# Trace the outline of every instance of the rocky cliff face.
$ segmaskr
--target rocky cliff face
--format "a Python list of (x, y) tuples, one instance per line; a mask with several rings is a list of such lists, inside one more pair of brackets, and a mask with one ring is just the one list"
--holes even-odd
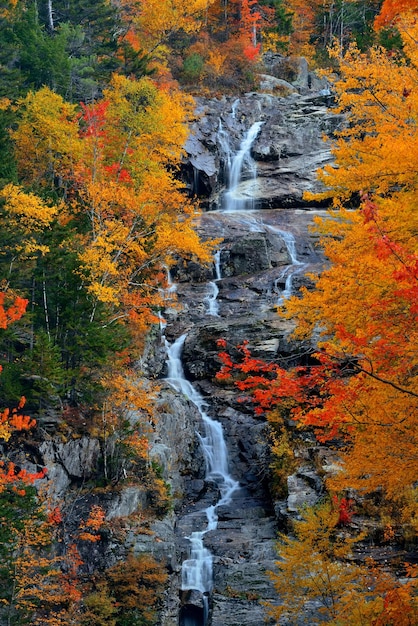
[[(281, 80), (282, 95), (277, 95), (277, 89), (265, 80), (260, 82), (266, 91), (246, 94), (238, 99), (231, 96), (210, 100), (202, 98), (197, 98), (196, 121), (192, 124), (190, 136), (185, 147), (188, 155), (184, 168), (190, 191), (202, 198), (209, 209), (217, 208), (223, 204), (227, 173), (228, 159), (239, 150), (243, 137), (253, 123), (260, 122), (260, 129), (252, 145), (251, 153), (256, 169), (256, 178), (244, 174), (236, 191), (238, 196), (252, 200), (257, 208), (294, 207), (306, 207), (307, 203), (302, 197), (305, 191), (317, 192), (323, 189), (316, 178), (316, 170), (332, 161), (329, 144), (323, 141), (324, 134), (331, 136), (342, 123), (342, 117), (329, 111), (333, 101), (326, 84), (316, 84), (314, 89), (308, 73), (303, 80), (299, 77), (292, 85)], [(305, 87), (297, 88), (298, 81), (302, 81)]]

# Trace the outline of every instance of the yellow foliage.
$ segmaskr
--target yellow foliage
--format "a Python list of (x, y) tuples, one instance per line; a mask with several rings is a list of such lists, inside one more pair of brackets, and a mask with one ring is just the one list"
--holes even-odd
[(56, 179), (68, 177), (72, 175), (75, 163), (82, 154), (82, 146), (78, 133), (78, 117), (76, 106), (68, 103), (61, 97), (45, 86), (36, 93), (30, 92), (18, 103), (20, 112), (20, 121), (17, 129), (12, 131), (11, 135), (15, 143), (16, 148), (15, 152), (20, 180), (32, 186), (38, 184), (42, 186), (49, 185)]
[[(417, 171), (415, 160), (410, 157), (416, 151), (418, 140), (417, 118), (418, 110), (418, 96), (416, 88), (418, 73), (416, 48), (409, 46), (409, 37), (405, 35), (406, 50), (410, 49), (413, 56), (409, 61), (392, 58), (385, 49), (373, 48), (367, 53), (361, 53), (353, 43), (340, 62), (340, 77), (334, 84), (339, 100), (339, 111), (348, 115), (349, 125), (339, 133), (339, 138), (333, 143), (333, 152), (336, 158), (336, 166), (326, 166), (320, 174), (320, 179), (331, 188), (321, 197), (332, 197), (337, 207), (351, 198), (353, 193), (366, 192), (383, 195), (400, 186), (405, 189), (417, 189)], [(339, 50), (335, 50), (333, 55), (339, 58)]]
[[(146, 77), (137, 82), (116, 74), (104, 94), (105, 100), (97, 105), (101, 110), (102, 120), (100, 129), (94, 128), (85, 135), (86, 151), (78, 169), (83, 185), (79, 193), (80, 209), (88, 214), (91, 226), (91, 236), (83, 241), (83, 248), (79, 255), (81, 263), (80, 271), (91, 294), (99, 301), (115, 305), (115, 315), (132, 323), (138, 323), (138, 312), (146, 325), (155, 321), (154, 316), (144, 312), (153, 304), (158, 304), (159, 297), (154, 285), (155, 269), (168, 263), (173, 253), (194, 255), (204, 262), (210, 262), (210, 245), (201, 243), (192, 226), (191, 218), (196, 209), (185, 196), (180, 183), (175, 178), (171, 170), (180, 162), (187, 133), (187, 122), (192, 113), (192, 100), (178, 91), (161, 91)], [(95, 115), (94, 109), (85, 118), (87, 124)], [(146, 287), (147, 282), (154, 291), (154, 296)]]
[(209, 68), (212, 69), (215, 75), (219, 76), (222, 74), (222, 70), (226, 59), (226, 55), (221, 53), (217, 50), (210, 50), (208, 56), (206, 63)]
[(181, 30), (188, 33), (199, 31), (202, 24), (201, 19), (207, 9), (214, 0), (147, 0), (147, 2), (140, 2), (136, 0), (122, 0), (122, 5), (126, 10), (125, 18), (135, 31), (141, 44), (142, 49), (148, 53), (152, 53), (161, 46), (167, 42), (170, 35)]
[[(347, 531), (338, 527), (338, 512), (330, 504), (326, 503), (314, 508), (307, 508), (301, 511), (303, 519), (294, 523), (294, 537), (280, 535), (278, 550), (280, 560), (276, 563), (277, 571), (270, 573), (281, 602), (278, 606), (269, 606), (269, 613), (277, 620), (284, 617), (291, 623), (305, 621), (310, 624), (321, 624), (325, 622), (334, 626), (358, 626), (362, 624), (401, 624), (405, 626), (415, 623), (418, 613), (418, 605), (414, 592), (415, 581), (411, 576), (410, 582), (400, 583), (389, 574), (376, 567), (373, 562), (357, 565), (352, 558), (353, 547), (363, 536), (350, 537)], [(311, 613), (308, 606), (315, 602), (315, 610)]]
[(5, 97), (1, 97), (3, 98), (0, 98), (0, 111), (5, 110), (6, 110), (10, 107), (11, 103), (11, 100)]
[(42, 233), (45, 229), (49, 228), (60, 211), (60, 207), (48, 204), (37, 196), (31, 193), (25, 193), (21, 187), (10, 183), (3, 188), (0, 193), (0, 197), (5, 199), (5, 203), (3, 209), (7, 216), (7, 220), (8, 226), (17, 237), (16, 249), (22, 254), (26, 256), (30, 256), (37, 251), (44, 255), (49, 251), (49, 247), (37, 241), (33, 235), (37, 233)]

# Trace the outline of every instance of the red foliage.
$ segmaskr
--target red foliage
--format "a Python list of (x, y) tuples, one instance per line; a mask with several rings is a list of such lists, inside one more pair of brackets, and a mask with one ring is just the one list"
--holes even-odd
[(110, 177), (116, 179), (118, 182), (131, 183), (132, 179), (127, 169), (122, 167), (121, 167), (119, 163), (114, 163), (103, 168), (108, 173)]
[(57, 526), (61, 523), (62, 523), (63, 519), (62, 514), (60, 508), (57, 506), (52, 509), (52, 510), (48, 512), (47, 519), (49, 524)]
[(24, 495), (26, 491), (20, 487), (35, 483), (36, 480), (42, 480), (46, 475), (48, 470), (44, 468), (38, 472), (32, 473), (24, 469), (18, 469), (14, 463), (10, 462), (6, 465), (4, 461), (0, 461), (0, 490), (3, 485), (13, 485), (13, 490), (20, 495)]
[(8, 299), (8, 295), (4, 292), (0, 292), (0, 328), (6, 329), (9, 324), (20, 319), (23, 315), (25, 313), (28, 302), (28, 300), (17, 296), (5, 309), (5, 305)]
[(247, 59), (252, 62), (254, 62), (260, 54), (261, 44), (257, 44), (256, 46), (250, 45), (246, 46), (244, 49), (244, 54)]
[(314, 427), (319, 441), (327, 441), (347, 432), (346, 415), (340, 411), (341, 398), (346, 395), (346, 375), (344, 365), (321, 351), (311, 355), (317, 360), (317, 365), (293, 367), (289, 372), (275, 363), (267, 363), (251, 356), (247, 340), (237, 347), (238, 353), (235, 361), (228, 352), (222, 351), (218, 355), (223, 364), (216, 376), (218, 380), (233, 380), (236, 387), (241, 391), (249, 393), (241, 401), (254, 403), (254, 412), (259, 415), (272, 410), (279, 405), (287, 405), (291, 418), (305, 425)]
[(409, 11), (418, 12), (418, 0), (384, 0), (380, 13), (377, 17), (374, 25), (377, 30), (387, 27), (396, 22), (401, 13)]
[(353, 501), (344, 497), (343, 496), (340, 500), (337, 496), (333, 496), (333, 504), (337, 509), (339, 514), (338, 525), (347, 525), (351, 523), (353, 514), (354, 514)]
[(82, 115), (82, 119), (85, 124), (84, 135), (98, 137), (105, 136), (104, 128), (106, 120), (106, 112), (110, 102), (104, 101), (100, 101), (89, 105), (79, 102), (83, 112)]

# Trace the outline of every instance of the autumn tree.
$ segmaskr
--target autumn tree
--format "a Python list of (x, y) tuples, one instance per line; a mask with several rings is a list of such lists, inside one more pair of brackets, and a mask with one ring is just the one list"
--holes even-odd
[(121, 626), (127, 624), (150, 625), (154, 623), (157, 607), (167, 576), (165, 569), (152, 556), (145, 554), (136, 556), (129, 554), (125, 562), (118, 563), (106, 571), (106, 578), (116, 600), (117, 611), (116, 624)]
[(165, 65), (165, 60), (170, 47), (170, 38), (179, 33), (195, 33), (199, 31), (206, 17), (208, 8), (214, 0), (166, 0), (162, 2), (157, 0), (151, 0), (145, 3), (137, 0), (121, 0), (122, 18), (125, 24), (126, 33), (123, 39), (132, 45), (134, 49), (143, 51), (147, 55), (152, 58), (155, 66), (160, 68)]
[(284, 617), (292, 623), (320, 624), (325, 623), (335, 626), (357, 626), (361, 624), (399, 624), (411, 626), (418, 618), (418, 606), (415, 595), (414, 568), (407, 567), (406, 572), (410, 578), (406, 583), (399, 583), (389, 572), (383, 572), (370, 560), (361, 564), (355, 560), (356, 545), (363, 535), (351, 535), (341, 526), (339, 508), (328, 502), (301, 511), (302, 519), (295, 521), (291, 534), (281, 534), (277, 547), (280, 560), (276, 563), (277, 571), (269, 573), (279, 596), (279, 605), (270, 606), (269, 613), (277, 620)]
[(173, 254), (194, 254), (206, 263), (210, 260), (209, 247), (201, 244), (192, 226), (195, 208), (186, 197), (173, 171), (181, 156), (187, 132), (185, 122), (190, 113), (191, 101), (178, 92), (169, 93), (159, 90), (147, 77), (135, 82), (116, 75), (109, 89), (104, 92), (105, 100), (98, 106), (85, 110), (84, 119), (86, 126), (84, 131), (87, 158), (81, 176), (83, 188), (79, 195), (80, 203), (90, 221), (90, 233), (80, 254), (81, 272), (87, 283), (87, 288), (95, 300), (109, 303), (114, 309), (113, 319), (126, 319), (145, 327), (156, 319), (151, 310), (159, 301), (158, 287), (163, 275), (156, 270), (170, 264)]
[(65, 198), (66, 188), (74, 173), (74, 168), (81, 156), (82, 145), (79, 136), (78, 113), (75, 106), (67, 102), (59, 95), (44, 86), (38, 92), (29, 92), (26, 97), (19, 102), (19, 116), (17, 129), (12, 133), (16, 154), (19, 179), (22, 184), (30, 185), (32, 188), (53, 190), (57, 187), (61, 189), (62, 194)]
[(379, 29), (386, 26), (389, 26), (395, 22), (402, 20), (402, 15), (406, 13), (416, 14), (418, 10), (418, 4), (416, 0), (384, 0), (380, 10), (379, 14), (376, 18), (375, 23), (376, 28)]

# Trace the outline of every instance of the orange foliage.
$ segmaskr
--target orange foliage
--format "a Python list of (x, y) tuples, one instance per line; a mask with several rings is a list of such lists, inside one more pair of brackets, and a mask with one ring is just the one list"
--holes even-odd
[(375, 21), (375, 28), (378, 30), (391, 25), (397, 21), (401, 14), (409, 12), (418, 13), (418, 0), (384, 0), (380, 12)]
[(28, 302), (28, 300), (20, 297), (14, 297), (12, 303), (10, 300), (12, 299), (4, 292), (0, 292), (0, 328), (5, 329), (11, 323), (20, 319), (23, 315), (25, 313)]
[(106, 574), (112, 593), (116, 600), (119, 611), (122, 615), (126, 611), (139, 611), (144, 620), (153, 622), (155, 618), (158, 600), (161, 595), (167, 576), (165, 569), (151, 556), (147, 554), (136, 556), (129, 554), (126, 561), (118, 563), (109, 569)]
[(309, 59), (313, 57), (314, 49), (309, 42), (315, 27), (315, 22), (316, 10), (320, 1), (321, 0), (290, 0), (288, 3), (288, 8), (293, 14), (292, 24), (293, 28), (290, 38), (290, 53), (305, 56)]
[(242, 35), (246, 38), (248, 42), (253, 48), (257, 48), (256, 40), (257, 30), (261, 21), (261, 13), (254, 7), (258, 4), (256, 0), (241, 0), (240, 16), (239, 29)]
[(102, 507), (97, 505), (93, 505), (90, 512), (88, 519), (84, 522), (83, 521), (80, 523), (78, 536), (79, 540), (95, 542), (100, 541), (101, 537), (98, 533), (103, 526), (105, 519), (105, 512)]
[(52, 542), (57, 539), (54, 529), (55, 522), (51, 523), (49, 516), (45, 522), (41, 507), (28, 518), (18, 536), (14, 554), (14, 593), (11, 603), (11, 608), (17, 611), (19, 616), (37, 626), (62, 626), (71, 622), (70, 617), (76, 609), (82, 597), (78, 576), (78, 570), (82, 562), (76, 546), (71, 544), (63, 557), (51, 553)]
[[(280, 598), (280, 603), (269, 606), (269, 613), (278, 621), (283, 617), (290, 623), (298, 623), (302, 614), (311, 625), (327, 623), (331, 626), (358, 626), (362, 624), (385, 626), (410, 626), (417, 623), (418, 609), (416, 594), (416, 567), (405, 565), (406, 579), (401, 582), (370, 560), (360, 564), (354, 557), (352, 549), (355, 543), (364, 539), (364, 535), (350, 537), (347, 532), (340, 532), (341, 516), (328, 502), (313, 508), (308, 507), (301, 511), (301, 519), (294, 522), (292, 536), (281, 534), (277, 546), (280, 559), (276, 564), (276, 572), (269, 572)], [(311, 612), (312, 603), (316, 609)]]

